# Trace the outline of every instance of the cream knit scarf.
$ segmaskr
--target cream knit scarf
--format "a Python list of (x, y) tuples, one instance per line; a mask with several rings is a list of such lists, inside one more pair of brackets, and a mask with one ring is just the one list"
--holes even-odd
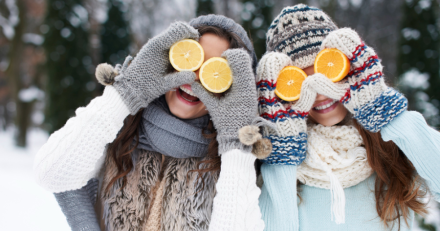
[(308, 142), (307, 155), (305, 160), (298, 168), (297, 172), (298, 180), (302, 183), (307, 185), (321, 188), (330, 189), (332, 200), (332, 220), (334, 219), (337, 224), (345, 223), (345, 196), (343, 188), (347, 188), (356, 185), (370, 176), (374, 172), (368, 163), (366, 150), (363, 146), (363, 140), (357, 129), (353, 126), (335, 126), (327, 127), (319, 124), (308, 127)]

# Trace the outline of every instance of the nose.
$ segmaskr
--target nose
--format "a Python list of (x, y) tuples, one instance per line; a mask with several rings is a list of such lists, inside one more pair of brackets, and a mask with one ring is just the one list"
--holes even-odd
[(201, 69), (199, 69), (195, 71), (196, 77), (195, 81), (199, 81), (199, 70)]

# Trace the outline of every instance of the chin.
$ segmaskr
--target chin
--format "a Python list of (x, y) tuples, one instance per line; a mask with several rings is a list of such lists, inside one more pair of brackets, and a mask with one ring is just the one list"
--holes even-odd
[(319, 124), (326, 126), (332, 126), (341, 122), (346, 116), (348, 112), (348, 110), (340, 103), (338, 101), (336, 106), (333, 110), (323, 113), (315, 109), (312, 109), (309, 114), (313, 121)]
[(165, 94), (166, 101), (170, 110), (171, 113), (175, 116), (181, 119), (193, 119), (201, 117), (209, 113), (208, 112), (205, 106), (201, 101), (195, 102), (191, 102), (184, 99), (180, 94), (181, 90), (179, 88), (175, 90), (177, 91), (170, 91)]

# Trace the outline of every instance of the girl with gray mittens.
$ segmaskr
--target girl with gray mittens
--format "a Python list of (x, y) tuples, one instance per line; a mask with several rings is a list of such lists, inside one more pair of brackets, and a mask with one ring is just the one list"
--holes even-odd
[[(264, 225), (258, 205), (260, 190), (256, 185), (256, 175), (254, 165), (256, 158), (252, 153), (252, 143), (242, 144), (239, 138), (239, 129), (250, 125), (258, 119), (258, 105), (255, 79), (256, 57), (251, 42), (243, 28), (232, 20), (223, 16), (209, 15), (191, 20), (189, 24), (182, 22), (175, 22), (165, 31), (147, 42), (133, 60), (129, 56), (123, 66), (117, 65), (115, 69), (108, 65), (101, 66), (97, 74), (98, 80), (106, 85), (103, 95), (94, 99), (85, 107), (76, 109), (76, 116), (68, 120), (64, 127), (52, 134), (36, 156), (34, 167), (37, 183), (54, 193), (73, 230), (246, 230), (264, 230)], [(174, 43), (187, 38), (198, 40), (205, 52), (205, 61), (211, 57), (222, 56), (227, 60), (233, 75), (233, 83), (230, 89), (222, 95), (214, 95), (208, 92), (199, 84), (197, 72), (171, 72), (168, 54), (170, 48)]]

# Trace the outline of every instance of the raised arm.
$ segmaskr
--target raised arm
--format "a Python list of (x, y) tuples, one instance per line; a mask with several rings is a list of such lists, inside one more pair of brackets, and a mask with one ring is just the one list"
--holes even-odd
[(213, 210), (209, 230), (263, 230), (264, 226), (258, 204), (258, 198), (260, 194), (260, 190), (256, 184), (256, 172), (254, 166), (256, 158), (251, 152), (252, 146), (246, 145), (240, 142), (239, 137), (239, 129), (245, 126), (250, 125), (257, 115), (257, 96), (255, 86), (255, 79), (251, 64), (251, 57), (243, 49), (232, 49), (224, 52), (223, 55), (227, 60), (232, 71), (233, 78), (233, 82), (231, 87), (225, 95), (219, 98), (206, 91), (201, 84), (197, 82), (193, 83), (192, 88), (194, 92), (206, 106), (212, 119), (214, 125), (217, 131), (217, 140), (219, 144), (219, 153), (221, 156), (221, 169), (218, 181), (216, 185), (217, 192), (213, 202)]
[(436, 200), (440, 202), (440, 133), (429, 126), (421, 114), (414, 111), (405, 111), (386, 126), (381, 129), (381, 134), (384, 141), (388, 141), (392, 140), (402, 151), (408, 158), (414, 166), (421, 177), (425, 179), (430, 189)]
[(199, 39), (198, 31), (186, 23), (182, 22), (175, 22), (163, 33), (151, 39), (141, 49), (135, 58), (131, 62), (131, 57), (127, 58), (122, 68), (117, 74), (116, 78), (112, 75), (99, 81), (114, 86), (107, 86), (102, 97), (95, 98), (87, 107), (77, 109), (76, 116), (68, 120), (64, 127), (52, 134), (47, 142), (37, 154), (34, 166), (37, 182), (47, 189), (53, 192), (61, 192), (81, 188), (92, 178), (97, 175), (103, 162), (105, 146), (114, 140), (123, 123), (124, 118), (129, 114), (135, 115), (140, 109), (145, 108), (155, 99), (172, 89), (184, 84), (192, 83), (195, 79), (195, 73), (187, 71), (167, 74), (169, 63), (168, 50), (176, 42), (186, 38)]
[(103, 95), (94, 99), (85, 107), (77, 108), (75, 117), (69, 119), (61, 129), (53, 133), (39, 151), (36, 156), (34, 164), (34, 170), (37, 182), (46, 189), (53, 192), (60, 192), (82, 188), (92, 178), (96, 176), (103, 162), (104, 150), (106, 145), (114, 140), (118, 132), (123, 125), (124, 118), (129, 114), (129, 110), (114, 87), (108, 85), (104, 91)]

